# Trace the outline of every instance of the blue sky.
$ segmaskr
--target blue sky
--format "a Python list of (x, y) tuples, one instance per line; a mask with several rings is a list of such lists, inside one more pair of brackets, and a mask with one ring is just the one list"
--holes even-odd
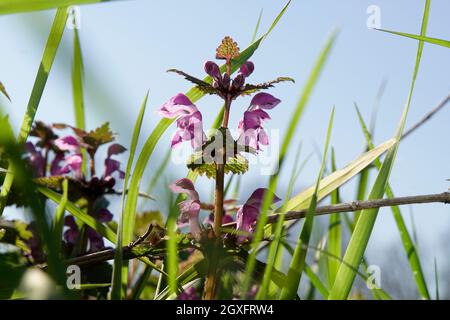
[[(303, 157), (314, 151), (317, 144), (322, 150), (329, 114), (333, 105), (337, 107), (331, 145), (336, 149), (338, 167), (342, 167), (354, 159), (363, 151), (364, 141), (353, 106), (357, 102), (365, 118), (369, 119), (380, 84), (386, 79), (387, 85), (379, 110), (375, 135), (375, 143), (381, 143), (393, 135), (408, 94), (418, 42), (367, 29), (367, 6), (376, 4), (381, 10), (381, 27), (405, 32), (419, 33), (424, 1), (352, 0), (339, 1), (321, 0), (294, 0), (284, 17), (252, 58), (256, 68), (251, 79), (256, 82), (270, 80), (278, 76), (289, 76), (297, 80), (295, 84), (282, 84), (270, 91), (283, 101), (271, 114), (272, 118), (266, 128), (280, 129), (282, 136), (313, 64), (328, 35), (337, 26), (340, 31), (338, 39), (295, 135), (295, 141), (303, 140)], [(142, 134), (146, 138), (159, 119), (155, 109), (176, 93), (186, 91), (191, 86), (181, 78), (164, 70), (174, 67), (195, 75), (203, 76), (203, 61), (214, 59), (214, 50), (224, 35), (230, 35), (244, 48), (249, 44), (259, 13), (263, 9), (260, 34), (266, 30), (283, 5), (285, 1), (253, 0), (205, 1), (156, 1), (134, 0), (81, 7), (81, 38), (86, 70), (86, 107), (88, 127), (92, 128), (108, 120), (124, 145), (128, 145), (135, 118), (146, 91), (150, 90), (149, 106)], [(0, 17), (0, 36), (4, 44), (0, 61), (1, 78), (14, 102), (0, 101), (11, 117), (15, 129), (19, 127), (32, 87), (54, 12), (43, 12)], [(450, 185), (445, 179), (450, 177), (450, 150), (448, 144), (450, 107), (442, 112), (401, 144), (391, 179), (392, 187), (396, 195), (412, 195), (446, 191)], [(450, 51), (445, 48), (426, 44), (407, 125), (414, 123), (449, 93)], [(71, 65), (72, 31), (66, 30), (36, 118), (49, 122), (73, 122), (70, 69)], [(440, 244), (450, 225), (449, 208), (442, 205), (414, 206), (413, 213), (421, 248), (426, 252), (425, 269), (432, 270), (432, 259), (435, 255), (443, 268), (445, 259)], [(381, 210), (368, 251), (373, 264), (383, 258), (384, 249), (400, 243), (396, 227), (389, 210)], [(428, 35), (450, 40), (450, 3), (446, 0), (432, 0)], [(268, 179), (259, 175), (258, 167), (254, 166), (245, 177), (241, 197), (242, 201), (258, 186), (264, 185)], [(197, 104), (204, 115), (205, 126), (209, 126), (221, 104), (215, 98), (204, 98)], [(319, 165), (319, 159), (313, 156), (296, 187), (297, 192), (314, 182)], [(149, 175), (155, 170), (168, 146), (171, 132), (160, 143), (148, 169)], [(244, 100), (235, 104), (230, 123), (236, 124), (248, 102)], [(282, 186), (287, 184), (295, 150), (291, 150), (291, 156), (281, 177)], [(350, 183), (343, 188), (343, 200), (354, 200), (354, 184)], [(171, 165), (172, 180), (186, 174), (186, 167)], [(206, 199), (211, 188), (206, 179), (201, 179), (199, 187)], [(409, 209), (404, 207), (405, 219), (410, 226)]]

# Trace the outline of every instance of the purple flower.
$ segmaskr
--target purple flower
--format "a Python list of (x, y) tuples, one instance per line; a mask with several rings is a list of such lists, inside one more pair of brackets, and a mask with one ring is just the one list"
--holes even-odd
[(267, 93), (262, 92), (257, 94), (256, 94), (251, 101), (250, 105), (250, 109), (253, 110), (258, 108), (261, 109), (272, 109), (280, 103), (282, 101)]
[(254, 70), (254, 64), (250, 61), (246, 61), (240, 68), (240, 75), (241, 73), (244, 77), (248, 77), (251, 73), (252, 74)]
[(37, 150), (35, 146), (31, 142), (27, 142), (25, 146), (26, 151), (30, 154), (29, 155), (28, 159), (37, 177), (41, 177), (44, 176), (45, 166), (45, 162), (44, 157), (43, 157), (41, 152)]
[(122, 180), (125, 176), (125, 171), (124, 173), (121, 169), (120, 171), (120, 162), (116, 160), (111, 158), (112, 155), (115, 155), (120, 154), (126, 151), (126, 148), (119, 144), (113, 144), (109, 146), (108, 150), (107, 157), (105, 160), (104, 178), (107, 180), (111, 179), (113, 173), (118, 172), (120, 180), (121, 178)]
[(254, 96), (247, 111), (245, 111), (243, 119), (240, 120), (238, 126), (238, 130), (240, 134), (238, 141), (241, 145), (248, 146), (257, 150), (260, 150), (260, 145), (269, 145), (269, 140), (267, 134), (263, 127), (263, 123), (270, 118), (269, 114), (262, 109), (271, 109), (280, 103), (280, 100), (267, 93), (259, 93)]
[[(80, 235), (80, 231), (78, 226), (73, 216), (65, 216), (65, 224), (68, 228), (64, 233), (64, 238), (66, 242), (72, 245), (76, 245)], [(89, 251), (94, 252), (104, 248), (104, 241), (102, 236), (93, 229), (89, 227), (87, 227), (86, 231), (89, 242)], [(106, 208), (102, 208), (104, 209), (100, 209), (93, 215), (96, 220), (102, 223), (108, 222), (112, 220), (113, 216)]]
[(179, 205), (181, 216), (180, 214), (179, 222), (184, 223), (188, 222), (190, 227), (190, 231), (194, 238), (198, 240), (201, 236), (201, 228), (198, 220), (200, 209), (200, 204), (198, 192), (196, 191), (192, 181), (186, 178), (178, 180), (174, 183), (170, 185), (171, 190), (176, 193), (184, 193), (191, 199), (180, 202)]
[[(225, 213), (222, 218), (222, 224), (226, 224), (230, 223), (234, 221), (233, 217), (229, 214), (225, 212)], [(214, 215), (215, 214), (211, 213), (204, 219), (203, 224), (209, 224), (212, 226), (214, 223)]]
[(62, 151), (73, 151), (77, 152), (79, 150), (80, 146), (80, 145), (78, 141), (75, 137), (69, 135), (58, 139), (54, 141), (55, 146), (56, 146)]
[(209, 75), (214, 79), (217, 80), (221, 79), (221, 74), (219, 66), (215, 63), (211, 61), (207, 61), (206, 63), (205, 61), (204, 68), (205, 72)]
[[(244, 233), (249, 234), (249, 236), (242, 235), (238, 236), (238, 242), (241, 243), (248, 239), (255, 229), (257, 219), (259, 215), (264, 197), (265, 193), (269, 190), (262, 188), (260, 188), (255, 190), (242, 207), (238, 211), (236, 215), (237, 221), (237, 230), (238, 230)], [(271, 203), (275, 203), (282, 200), (272, 193), (273, 198)]]
[(202, 122), (202, 115), (195, 105), (190, 101), (188, 97), (181, 93), (179, 93), (163, 105), (159, 110), (159, 114), (164, 117), (172, 119), (178, 116), (177, 123), (177, 127), (178, 129), (172, 139), (171, 146), (173, 148), (184, 141), (191, 141), (192, 148), (197, 148), (201, 146), (206, 139), (206, 136), (203, 131)]
[(179, 295), (177, 299), (178, 300), (200, 300), (200, 298), (196, 291), (195, 287), (192, 286), (188, 288), (181, 293)]

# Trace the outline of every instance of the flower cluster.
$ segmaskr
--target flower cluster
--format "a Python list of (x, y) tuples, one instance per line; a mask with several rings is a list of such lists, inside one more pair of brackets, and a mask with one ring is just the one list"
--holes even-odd
[[(121, 144), (113, 143), (108, 146), (106, 158), (104, 160), (104, 168), (101, 176), (95, 175), (95, 155), (100, 146), (111, 142), (115, 139), (107, 124), (89, 132), (62, 124), (46, 125), (42, 122), (35, 122), (31, 132), (31, 136), (38, 139), (34, 142), (28, 141), (26, 147), (27, 158), (37, 179), (36, 183), (55, 189), (55, 182), (60, 181), (65, 178), (69, 179), (69, 196), (71, 201), (85, 203), (83, 208), (100, 223), (107, 223), (113, 219), (113, 215), (107, 208), (109, 203), (104, 197), (108, 194), (114, 194), (115, 178), (123, 179), (125, 174), (121, 169), (121, 163), (113, 157), (127, 151)], [(64, 236), (66, 251), (70, 252), (82, 242), (87, 246), (82, 250), (93, 252), (104, 247), (103, 237), (90, 227), (78, 223), (73, 216), (65, 216), (65, 229)], [(60, 137), (56, 132), (57, 129), (71, 129), (75, 134)], [(83, 170), (83, 161), (89, 162), (91, 166), (90, 175)], [(83, 148), (89, 158), (83, 159)], [(83, 234), (86, 241), (81, 240)]]

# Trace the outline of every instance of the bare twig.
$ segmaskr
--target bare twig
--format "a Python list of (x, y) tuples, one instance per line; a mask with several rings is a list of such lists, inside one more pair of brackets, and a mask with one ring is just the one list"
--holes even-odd
[[(340, 204), (317, 207), (315, 211), (315, 215), (323, 215), (327, 214), (349, 212), (375, 208), (395, 206), (411, 204), (436, 203), (450, 203), (450, 192), (443, 192), (445, 193), (423, 195), (392, 198), (363, 201), (356, 201), (349, 203), (340, 203)], [(297, 220), (305, 217), (307, 210), (302, 210), (300, 211), (290, 211), (285, 214), (285, 220)], [(276, 222), (280, 214), (274, 214), (268, 217), (268, 223), (272, 223)]]
[(410, 128), (403, 134), (402, 139), (406, 138), (406, 137), (420, 127), (436, 114), (439, 111), (450, 101), (450, 94), (442, 100), (438, 105), (429, 112), (418, 122)]

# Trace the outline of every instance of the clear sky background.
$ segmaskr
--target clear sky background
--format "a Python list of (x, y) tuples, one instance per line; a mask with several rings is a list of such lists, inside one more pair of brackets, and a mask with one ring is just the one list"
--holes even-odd
[[(339, 37), (305, 112), (295, 136), (296, 141), (304, 141), (303, 156), (315, 151), (315, 144), (322, 149), (330, 110), (335, 104), (336, 112), (332, 141), (339, 168), (354, 160), (364, 149), (364, 140), (353, 105), (356, 101), (368, 122), (378, 89), (384, 79), (388, 82), (378, 113), (375, 140), (377, 144), (391, 137), (394, 133), (409, 90), (418, 42), (367, 29), (367, 6), (374, 4), (381, 8), (381, 28), (419, 34), (424, 4), (422, 0), (349, 0), (341, 1), (319, 0), (294, 0), (284, 17), (252, 58), (256, 68), (251, 80), (255, 82), (270, 80), (278, 76), (289, 76), (297, 80), (295, 84), (282, 84), (270, 91), (283, 101), (271, 114), (272, 119), (266, 126), (270, 129), (280, 129), (282, 136), (313, 64), (328, 35), (336, 27), (340, 28)], [(216, 46), (225, 35), (231, 35), (244, 49), (249, 44), (259, 13), (263, 9), (260, 34), (264, 33), (285, 2), (265, 0), (193, 1), (156, 1), (134, 0), (81, 7), (81, 27), (80, 32), (86, 72), (85, 76), (87, 125), (90, 129), (108, 120), (119, 135), (119, 141), (127, 147), (138, 110), (146, 91), (150, 90), (149, 105), (142, 134), (145, 139), (159, 120), (156, 109), (174, 94), (186, 91), (191, 86), (181, 78), (164, 70), (175, 67), (202, 78), (204, 61), (213, 59)], [(4, 45), (0, 61), (1, 81), (5, 84), (13, 102), (1, 101), (17, 130), (21, 122), (47, 38), (54, 11), (0, 17), (0, 37)], [(450, 150), (448, 141), (450, 113), (450, 106), (402, 143), (390, 181), (396, 195), (413, 195), (446, 191), (450, 185), (445, 179), (450, 178)], [(407, 125), (412, 125), (449, 93), (450, 49), (426, 44)], [(48, 122), (73, 122), (71, 76), (72, 30), (66, 30), (36, 118)], [(450, 219), (450, 207), (438, 204), (412, 207), (420, 247), (428, 277), (432, 280), (433, 258), (436, 257), (441, 270), (449, 270), (450, 264), (447, 260)], [(387, 251), (401, 244), (390, 210), (382, 209), (369, 245), (368, 254), (372, 264), (382, 263)], [(450, 2), (446, 0), (432, 0), (428, 36), (450, 39)], [(267, 183), (267, 177), (260, 177), (258, 166), (253, 166), (243, 180), (242, 201), (256, 188)], [(296, 193), (313, 183), (319, 168), (319, 157), (313, 156), (296, 186)], [(197, 104), (204, 115), (205, 126), (209, 127), (220, 105), (215, 98), (204, 98)], [(156, 169), (168, 147), (172, 129), (160, 142), (148, 168), (148, 176)], [(230, 121), (235, 127), (249, 101), (245, 100), (235, 103)], [(281, 196), (288, 180), (295, 150), (291, 150), (291, 156), (282, 175), (279, 192)], [(171, 181), (185, 175), (186, 167), (170, 164)], [(343, 187), (343, 200), (354, 200), (354, 182)], [(200, 178), (199, 188), (204, 199), (209, 198), (210, 182)], [(404, 207), (405, 219), (410, 227), (410, 209)], [(404, 263), (405, 257), (400, 255), (392, 263)]]

